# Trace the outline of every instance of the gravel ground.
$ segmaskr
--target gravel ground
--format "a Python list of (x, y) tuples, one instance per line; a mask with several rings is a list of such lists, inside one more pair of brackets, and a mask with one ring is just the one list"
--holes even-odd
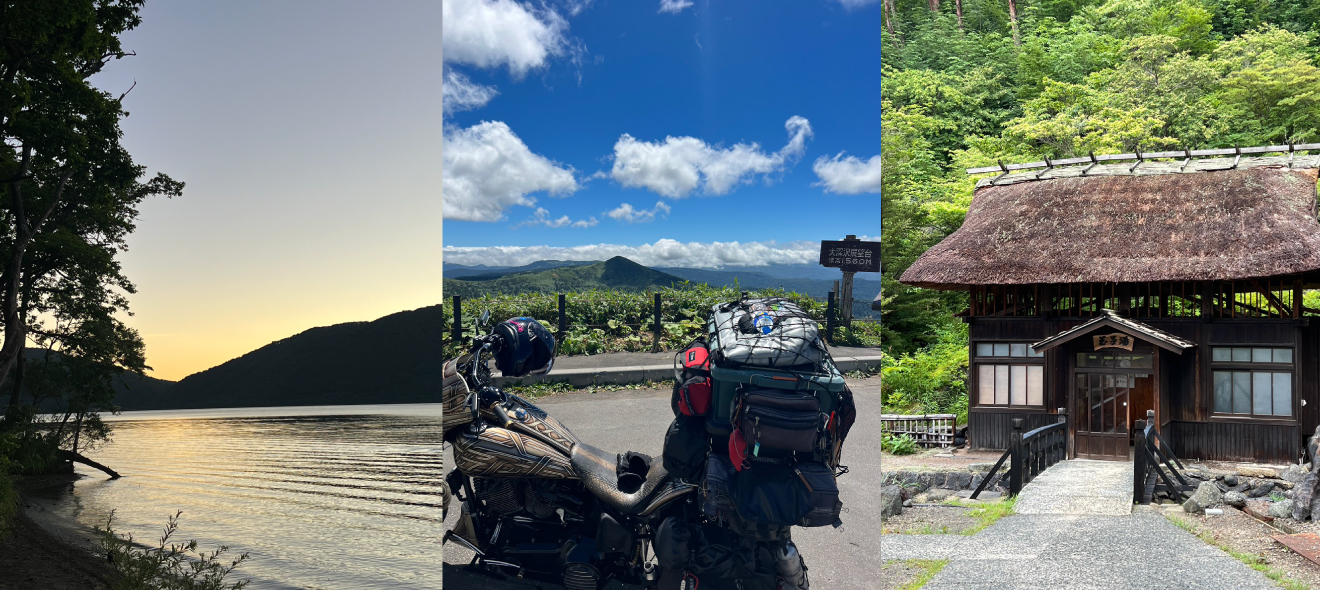
[[(1291, 551), (1272, 539), (1272, 535), (1283, 534), (1277, 530), (1236, 509), (1224, 507), (1224, 514), (1220, 516), (1208, 516), (1187, 514), (1177, 509), (1173, 514), (1184, 521), (1193, 524), (1196, 534), (1207, 533), (1212, 538), (1236, 551), (1262, 557), (1265, 563), (1283, 572), (1289, 578), (1304, 583), (1313, 588), (1320, 588), (1320, 566)], [(1286, 522), (1296, 528), (1315, 527), (1315, 522), (1300, 526), (1289, 518)]]
[(958, 534), (977, 525), (979, 520), (966, 514), (973, 508), (953, 506), (915, 506), (911, 508), (905, 508), (901, 514), (886, 519), (882, 528), (882, 534)]
[[(979, 451), (969, 451), (965, 449), (954, 449), (952, 458), (938, 458), (933, 455), (950, 452), (948, 449), (927, 449), (912, 455), (899, 456), (881, 452), (881, 470), (887, 472), (908, 469), (920, 469), (924, 468), (935, 469), (964, 468), (974, 463), (992, 463), (998, 460), (1003, 452)], [(1007, 468), (1001, 466), (1001, 471)]]

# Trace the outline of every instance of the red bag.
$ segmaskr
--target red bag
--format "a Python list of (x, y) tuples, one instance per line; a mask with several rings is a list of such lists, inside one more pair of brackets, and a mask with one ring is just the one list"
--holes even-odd
[(735, 471), (740, 471), (747, 466), (747, 461), (746, 442), (740, 430), (734, 429), (729, 438), (728, 448), (730, 461), (734, 467)]
[(709, 412), (711, 404), (712, 390), (709, 378), (698, 376), (689, 379), (678, 387), (678, 409), (683, 415), (692, 416), (704, 416)]

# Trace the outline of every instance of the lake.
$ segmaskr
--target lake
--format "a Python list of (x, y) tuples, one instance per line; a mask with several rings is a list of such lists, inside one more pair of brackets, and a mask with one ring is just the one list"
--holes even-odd
[(441, 404), (409, 404), (127, 412), (106, 418), (114, 426), (113, 442), (87, 455), (124, 475), (112, 481), (99, 471), (78, 464), (82, 477), (56, 506), (59, 511), (88, 526), (103, 525), (113, 509), (115, 530), (154, 545), (168, 516), (183, 510), (175, 541), (196, 539), (205, 551), (227, 544), (234, 555), (247, 551), (250, 555), (231, 580), (250, 578), (252, 589), (315, 588), (440, 588), (441, 568)]

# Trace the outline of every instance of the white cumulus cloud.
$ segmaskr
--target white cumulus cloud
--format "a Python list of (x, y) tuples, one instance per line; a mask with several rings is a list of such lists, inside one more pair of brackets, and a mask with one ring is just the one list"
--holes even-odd
[(598, 224), (598, 220), (594, 217), (584, 220), (572, 221), (569, 216), (565, 215), (551, 220), (549, 211), (539, 206), (535, 211), (532, 218), (518, 224), (518, 227), (529, 225), (543, 225), (553, 228), (571, 227), (576, 228), (585, 228), (592, 227)]
[(468, 128), (446, 133), (443, 142), (443, 208), (446, 219), (474, 221), (497, 221), (503, 218), (506, 208), (516, 205), (533, 207), (537, 201), (530, 193), (546, 192), (552, 195), (568, 195), (580, 189), (572, 170), (533, 152), (501, 121), (481, 123)]
[(690, 0), (661, 0), (660, 5), (659, 12), (666, 13), (676, 14), (680, 13), (687, 8), (693, 6), (693, 2)]
[(879, 155), (874, 156), (867, 160), (862, 160), (855, 156), (845, 156), (842, 152), (832, 158), (822, 156), (813, 163), (813, 170), (821, 180), (812, 186), (824, 186), (827, 192), (843, 194), (880, 193), (881, 188), (881, 159)]
[(442, 4), (442, 32), (443, 54), (445, 62), (460, 63), (483, 68), (495, 68), (506, 66), (512, 75), (519, 78), (528, 71), (545, 65), (549, 58), (566, 52), (569, 48), (566, 32), (568, 27), (567, 21), (554, 10), (547, 7), (539, 8), (512, 0), (445, 0)]
[(761, 266), (773, 264), (816, 264), (819, 254), (819, 242), (799, 241), (780, 244), (775, 242), (691, 242), (685, 243), (670, 239), (662, 239), (653, 243), (634, 246), (611, 244), (595, 244), (567, 247), (543, 246), (455, 247), (444, 247), (443, 254), (445, 262), (469, 265), (482, 264), (494, 266), (519, 266), (542, 260), (600, 261), (616, 256), (624, 256), (642, 265), (664, 267), (719, 268), (727, 266)]
[(671, 211), (671, 207), (663, 201), (658, 201), (653, 209), (634, 209), (629, 203), (623, 203), (617, 208), (606, 213), (606, 215), (613, 219), (630, 223), (649, 222), (654, 220), (657, 215), (668, 215)]
[(614, 145), (614, 161), (610, 176), (625, 187), (643, 187), (663, 196), (674, 198), (686, 197), (699, 186), (705, 194), (723, 195), (734, 189), (737, 184), (750, 182), (755, 175), (765, 175), (780, 171), (800, 158), (805, 149), (806, 139), (813, 135), (808, 119), (795, 115), (786, 121), (785, 126), (790, 136), (789, 142), (777, 152), (765, 153), (757, 143), (739, 143), (729, 148), (720, 148), (693, 137), (668, 137), (662, 142), (640, 141), (625, 133)]
[(447, 115), (460, 111), (475, 109), (483, 107), (499, 93), (497, 89), (491, 86), (474, 83), (466, 76), (453, 70), (446, 72), (442, 86), (442, 97), (443, 113)]

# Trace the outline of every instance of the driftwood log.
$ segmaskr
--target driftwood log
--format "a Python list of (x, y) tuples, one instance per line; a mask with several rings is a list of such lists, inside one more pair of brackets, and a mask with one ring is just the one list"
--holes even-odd
[(121, 477), (116, 471), (108, 467), (74, 452), (61, 449), (59, 452), (60, 457), (65, 460), (84, 464), (99, 470), (109, 475), (111, 479), (117, 479)]

